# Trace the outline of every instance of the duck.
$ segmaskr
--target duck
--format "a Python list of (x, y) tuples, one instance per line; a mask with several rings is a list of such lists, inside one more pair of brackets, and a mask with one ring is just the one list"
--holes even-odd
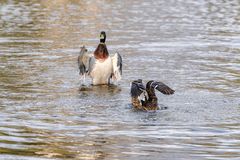
[(136, 109), (144, 111), (154, 111), (159, 109), (158, 103), (158, 99), (156, 95), (155, 90), (156, 90), (166, 95), (170, 95), (174, 94), (175, 91), (162, 82), (151, 80), (146, 83), (146, 85), (143, 84), (142, 79), (138, 79), (131, 82), (131, 90), (130, 95), (131, 93), (131, 98), (132, 106)]
[(89, 76), (92, 80), (92, 84), (95, 85), (109, 85), (112, 81), (116, 81), (117, 82), (121, 80), (122, 74), (122, 59), (121, 55), (117, 52), (112, 56), (110, 56), (107, 48), (106, 41), (106, 33), (107, 32), (103, 31), (100, 34), (100, 42), (97, 47), (93, 53), (94, 54), (90, 54), (85, 46), (82, 46), (78, 57), (78, 63), (79, 73), (81, 77), (83, 77), (84, 80), (86, 76)]

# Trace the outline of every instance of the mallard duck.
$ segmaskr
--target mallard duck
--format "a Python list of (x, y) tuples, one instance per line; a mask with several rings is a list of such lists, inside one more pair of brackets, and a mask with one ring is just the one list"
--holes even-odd
[(175, 91), (166, 85), (164, 83), (151, 80), (152, 81), (147, 82), (146, 87), (143, 84), (141, 79), (137, 80), (136, 80), (131, 83), (131, 98), (132, 104), (134, 107), (134, 108), (145, 111), (156, 110), (158, 110), (159, 109), (158, 104), (158, 100), (155, 93), (155, 90), (157, 90), (164, 94), (169, 95), (174, 94)]
[(92, 79), (92, 84), (95, 85), (110, 84), (110, 81), (113, 80), (119, 81), (121, 79), (122, 73), (122, 58), (120, 54), (115, 52), (114, 56), (110, 57), (109, 54), (107, 47), (105, 43), (106, 39), (106, 34), (103, 30), (100, 34), (100, 42), (93, 54), (89, 54), (85, 46), (81, 47), (81, 49), (80, 53), (78, 57), (78, 66), (80, 71), (79, 74), (85, 78), (85, 75), (89, 75)]

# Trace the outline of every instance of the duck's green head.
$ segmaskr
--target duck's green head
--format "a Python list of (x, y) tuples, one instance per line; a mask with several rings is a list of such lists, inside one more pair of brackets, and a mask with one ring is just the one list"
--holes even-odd
[(103, 30), (100, 34), (100, 43), (105, 43), (106, 38), (106, 34)]

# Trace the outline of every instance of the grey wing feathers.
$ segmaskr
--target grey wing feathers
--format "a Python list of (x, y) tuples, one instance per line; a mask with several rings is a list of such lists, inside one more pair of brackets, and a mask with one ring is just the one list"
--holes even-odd
[(119, 66), (120, 72), (122, 76), (122, 57), (121, 56), (117, 51), (116, 55), (117, 53), (117, 66)]
[(93, 70), (95, 62), (95, 58), (93, 57), (89, 57), (88, 64), (87, 65), (87, 69), (86, 69), (88, 73), (91, 73), (92, 69)]
[(78, 64), (79, 70), (79, 74), (82, 75), (86, 73), (86, 68), (84, 64), (80, 58), (78, 58)]
[(91, 57), (88, 55), (87, 50), (84, 45), (82, 48), (81, 46), (81, 50), (78, 57), (78, 64), (79, 70), (79, 74), (82, 75), (86, 74), (89, 70), (90, 66), (90, 61)]
[(140, 99), (145, 98), (143, 99), (148, 99), (148, 97), (145, 86), (143, 84), (141, 79), (135, 81), (133, 81), (131, 87), (131, 96), (134, 97), (143, 97)]
[[(131, 96), (133, 97), (137, 97), (141, 95), (142, 91), (139, 89), (143, 87), (138, 86), (140, 85), (137, 85), (139, 84), (133, 83), (131, 87)], [(143, 88), (143, 89), (144, 89), (145, 88)]]
[(121, 79), (122, 73), (122, 59), (121, 55), (117, 52), (116, 53), (112, 58), (113, 72), (113, 78), (118, 81), (119, 80)]

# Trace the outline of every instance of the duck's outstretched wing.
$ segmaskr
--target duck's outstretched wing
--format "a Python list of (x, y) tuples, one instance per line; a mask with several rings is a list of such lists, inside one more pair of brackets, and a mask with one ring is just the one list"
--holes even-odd
[(156, 89), (162, 93), (168, 95), (174, 94), (175, 91), (169, 87), (165, 84), (161, 82), (153, 81), (149, 84), (152, 85), (149, 87), (154, 87), (152, 88)]
[(112, 58), (113, 72), (113, 79), (118, 81), (121, 80), (122, 72), (122, 59), (121, 55), (117, 52)]
[(131, 97), (133, 98), (137, 98), (140, 102), (143, 101), (147, 101), (148, 99), (148, 95), (146, 89), (143, 84), (141, 79), (137, 80), (136, 80), (131, 83)]
[(81, 46), (81, 50), (78, 57), (78, 61), (79, 73), (81, 76), (85, 76), (85, 75), (90, 73), (92, 70), (94, 66), (95, 62), (95, 58), (92, 56), (90, 56), (87, 52), (87, 50), (84, 45), (82, 48)]

